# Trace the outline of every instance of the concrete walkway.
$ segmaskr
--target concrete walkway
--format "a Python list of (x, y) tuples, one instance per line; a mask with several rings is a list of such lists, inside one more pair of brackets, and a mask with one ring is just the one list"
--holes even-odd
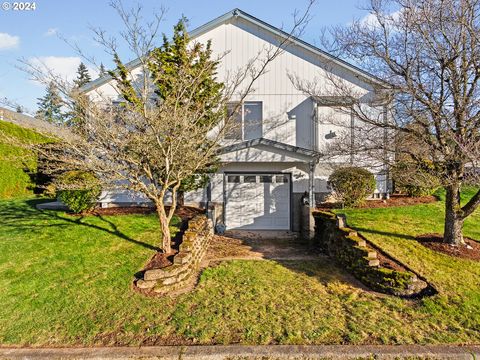
[(272, 260), (316, 260), (320, 255), (318, 249), (310, 246), (304, 241), (300, 237), (298, 233), (283, 231), (259, 231), (237, 230), (230, 230), (223, 235), (215, 235), (211, 242), (209, 250), (207, 254), (206, 260), (230, 260), (234, 259), (253, 260), (267, 259)]
[(14, 349), (0, 348), (0, 359), (154, 359), (260, 359), (264, 360), (271, 359), (390, 359), (413, 357), (417, 359), (480, 359), (480, 346), (419, 346), (415, 345), (401, 346), (364, 346), (342, 345), (308, 346), (275, 345), (269, 346), (251, 346), (231, 345), (229, 346), (171, 346), (149, 347), (109, 347), (87, 348), (20, 348)]

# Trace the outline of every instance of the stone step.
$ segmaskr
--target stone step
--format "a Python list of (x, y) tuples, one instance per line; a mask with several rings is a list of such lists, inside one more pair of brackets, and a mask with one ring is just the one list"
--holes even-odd
[(174, 256), (174, 264), (185, 264), (189, 262), (192, 258), (192, 253), (190, 252), (182, 252), (182, 251)]
[(136, 286), (141, 289), (150, 289), (154, 287), (157, 283), (158, 282), (154, 280), (152, 281), (147, 281), (140, 279), (136, 282)]
[(368, 266), (377, 267), (380, 265), (380, 261), (377, 259), (367, 259), (368, 261)]
[(179, 273), (185, 269), (185, 267), (183, 266), (179, 266), (178, 264), (174, 264), (174, 265), (159, 269), (153, 269), (145, 271), (143, 278), (143, 280), (148, 281), (162, 279), (170, 277), (175, 276)]

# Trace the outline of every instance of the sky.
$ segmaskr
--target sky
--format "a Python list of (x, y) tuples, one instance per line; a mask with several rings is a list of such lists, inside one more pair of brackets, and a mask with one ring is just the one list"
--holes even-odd
[[(122, 28), (122, 23), (116, 12), (109, 6), (110, 0), (36, 0), (34, 10), (13, 10), (14, 1), (0, 1), (0, 99), (6, 98), (10, 101), (21, 105), (31, 112), (37, 109), (37, 98), (43, 96), (45, 89), (44, 85), (33, 81), (25, 71), (20, 69), (22, 60), (36, 64), (44, 64), (65, 78), (72, 79), (80, 62), (84, 61), (95, 79), (95, 68), (81, 58), (70, 44), (77, 44), (84, 53), (109, 67), (112, 66), (111, 56), (93, 40), (92, 27), (104, 29), (109, 35), (117, 37)], [(141, 1), (146, 21), (163, 7), (167, 10), (162, 22), (161, 31), (169, 35), (173, 26), (183, 14), (189, 19), (189, 29), (193, 29), (233, 9), (238, 8), (272, 25), (288, 29), (293, 21), (293, 14), (296, 9), (300, 11), (304, 10), (307, 4), (305, 0), (144, 0)], [(363, 0), (318, 0), (311, 10), (312, 18), (302, 36), (303, 40), (317, 45), (322, 28), (337, 25), (347, 24), (355, 18), (360, 19), (368, 15), (365, 11), (360, 9)], [(120, 52), (123, 61), (131, 60), (133, 56), (122, 43)], [(129, 8), (136, 5), (138, 1), (122, 0), (124, 7)]]

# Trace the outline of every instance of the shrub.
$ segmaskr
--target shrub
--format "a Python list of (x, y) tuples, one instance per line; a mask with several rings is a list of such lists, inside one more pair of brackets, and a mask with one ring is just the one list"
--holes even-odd
[(85, 212), (94, 208), (98, 197), (100, 194), (101, 188), (98, 180), (94, 174), (88, 172), (76, 171), (70, 171), (60, 176), (57, 180), (57, 186), (62, 190), (59, 190), (59, 197), (69, 208), (72, 212), (77, 213)]
[[(425, 196), (434, 194), (440, 185), (440, 181), (416, 164), (406, 161), (398, 161), (392, 168), (392, 172), (396, 190), (406, 194), (409, 196), (416, 197)], [(428, 163), (424, 166), (428, 168)]]
[(337, 169), (330, 175), (329, 182), (336, 194), (346, 206), (357, 206), (363, 203), (366, 197), (374, 191), (376, 185), (374, 175), (364, 168), (356, 167), (346, 167)]

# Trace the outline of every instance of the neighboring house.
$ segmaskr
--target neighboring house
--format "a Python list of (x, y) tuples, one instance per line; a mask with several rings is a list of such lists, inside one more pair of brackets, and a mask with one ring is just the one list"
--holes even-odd
[[(267, 72), (254, 84), (255, 92), (247, 97), (237, 118), (241, 130), (228, 135), (220, 155), (222, 166), (216, 174), (212, 175), (208, 187), (185, 195), (185, 203), (204, 206), (208, 203), (215, 204), (218, 218), (225, 223), (227, 229), (255, 229), (298, 230), (302, 196), (307, 192), (311, 202), (323, 199), (330, 191), (326, 181), (332, 170), (331, 166), (322, 161), (322, 150), (330, 139), (345, 129), (322, 119), (329, 116), (337, 116), (348, 125), (355, 119), (332, 111), (332, 107), (339, 106), (331, 96), (313, 98), (296, 89), (289, 78), (289, 73), (310, 81), (326, 82), (327, 72), (347, 80), (365, 97), (371, 96), (375, 88), (371, 85), (381, 83), (377, 78), (298, 39), (292, 39), (287, 48), (270, 65)], [(265, 48), (277, 45), (279, 40), (287, 36), (284, 32), (240, 10), (236, 9), (190, 32), (192, 40), (204, 43), (211, 39), (214, 55), (226, 53), (218, 70), (219, 81), (229, 72), (243, 66)], [(94, 97), (96, 93), (114, 98), (117, 94), (112, 92), (109, 76), (96, 80), (84, 86), (84, 92)], [(103, 205), (140, 202), (146, 199), (123, 192), (104, 192), (101, 199)], [(377, 194), (388, 193), (386, 178), (384, 173), (377, 175)], [(338, 162), (350, 163), (352, 159), (347, 155)], [(127, 65), (133, 69), (139, 64), (135, 61)]]

